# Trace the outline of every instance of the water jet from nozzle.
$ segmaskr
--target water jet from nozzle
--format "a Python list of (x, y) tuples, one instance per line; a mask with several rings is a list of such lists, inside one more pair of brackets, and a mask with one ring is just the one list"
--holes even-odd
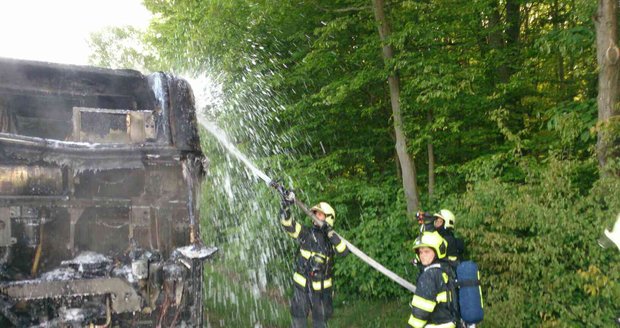
[(224, 132), (220, 129), (212, 122), (201, 116), (199, 116), (198, 119), (199, 123), (210, 133), (217, 138), (220, 143), (232, 154), (238, 159), (244, 163), (251, 171), (255, 175), (262, 179), (265, 183), (269, 185), (272, 180), (263, 172), (259, 169), (245, 156), (229, 141)]

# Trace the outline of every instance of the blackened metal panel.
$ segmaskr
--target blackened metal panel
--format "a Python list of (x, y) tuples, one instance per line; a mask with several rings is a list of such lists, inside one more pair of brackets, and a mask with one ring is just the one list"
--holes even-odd
[(185, 80), (173, 77), (169, 84), (170, 90), (170, 117), (171, 133), (174, 146), (180, 150), (195, 151), (200, 151), (200, 142), (198, 133), (195, 106), (195, 101), (191, 87)]

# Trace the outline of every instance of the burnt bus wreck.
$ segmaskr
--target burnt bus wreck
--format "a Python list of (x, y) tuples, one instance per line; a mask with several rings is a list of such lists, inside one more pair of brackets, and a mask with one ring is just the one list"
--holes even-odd
[(186, 81), (161, 73), (145, 76), (138, 72), (5, 59), (0, 58), (0, 327), (203, 327), (202, 289), (202, 263), (217, 250), (203, 245), (199, 237), (197, 192), (206, 167), (198, 136), (193, 95)]

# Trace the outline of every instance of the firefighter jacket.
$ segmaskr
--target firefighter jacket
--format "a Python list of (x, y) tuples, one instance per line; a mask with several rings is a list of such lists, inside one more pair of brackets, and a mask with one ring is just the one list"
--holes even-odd
[(452, 262), (459, 262), (463, 260), (464, 248), (465, 248), (463, 240), (459, 238), (456, 238), (454, 234), (453, 229), (446, 229), (442, 227), (437, 229), (438, 233), (446, 240), (447, 244), (447, 259)]
[(303, 288), (310, 288), (314, 291), (320, 291), (333, 287), (333, 278), (334, 255), (337, 254), (343, 256), (349, 252), (345, 242), (335, 233), (328, 237), (329, 226), (325, 223), (323, 227), (318, 227), (314, 225), (310, 227), (303, 226), (291, 217), (287, 208), (283, 208), (280, 213), (281, 223), (284, 229), (291, 237), (297, 241), (300, 247), (296, 263), (293, 279), (296, 285)]
[(411, 303), (411, 314), (408, 321), (410, 327), (418, 328), (422, 327), (433, 328), (454, 328), (456, 319), (451, 309), (453, 296), (448, 287), (449, 275), (442, 269), (441, 264), (436, 262), (425, 267), (417, 279), (416, 290)]

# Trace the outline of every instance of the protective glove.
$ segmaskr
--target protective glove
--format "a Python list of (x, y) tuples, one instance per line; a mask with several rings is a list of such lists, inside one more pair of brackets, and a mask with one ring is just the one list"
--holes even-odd
[(287, 206), (291, 205), (295, 203), (295, 195), (293, 191), (291, 190), (287, 190), (285, 189), (281, 194), (281, 200), (283, 205), (286, 204)]
[(291, 190), (286, 189), (275, 179), (274, 179), (269, 182), (269, 186), (277, 190), (280, 195), (281, 199), (281, 204), (283, 207), (287, 207), (292, 204), (293, 204), (295, 199), (295, 195), (293, 191)]
[(323, 229), (325, 229), (326, 233), (328, 238), (332, 244), (337, 245), (339, 244), (341, 240), (340, 238), (335, 232), (331, 226), (329, 226), (325, 221), (324, 224)]

